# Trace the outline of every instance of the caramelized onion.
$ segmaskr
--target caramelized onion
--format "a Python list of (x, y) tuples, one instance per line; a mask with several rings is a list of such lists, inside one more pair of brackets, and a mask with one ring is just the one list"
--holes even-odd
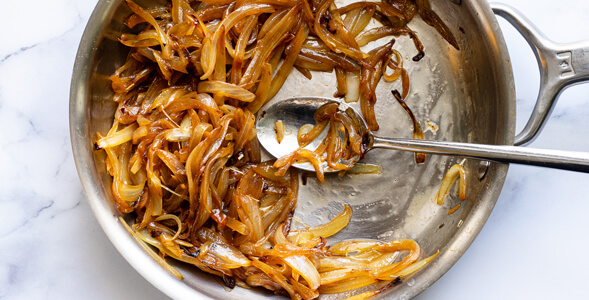
[[(321, 107), (314, 116), (316, 123), (304, 126), (297, 132), (300, 149), (275, 161), (261, 162), (261, 151), (256, 135), (254, 114), (276, 95), (294, 67), (310, 79), (313, 71), (335, 72), (338, 96), (349, 102), (360, 101), (363, 115), (372, 130), (377, 130), (375, 89), (382, 77), (389, 81), (402, 80), (403, 100), (409, 91), (409, 75), (403, 67), (403, 57), (393, 48), (394, 40), (365, 54), (359, 47), (382, 37), (406, 35), (412, 38), (418, 51), (415, 62), (423, 57), (423, 45), (407, 24), (416, 14), (458, 50), (456, 39), (425, 0), (357, 2), (338, 9), (333, 0), (194, 1), (170, 0), (168, 4), (145, 9), (130, 0), (126, 1), (132, 13), (125, 24), (138, 31), (121, 35), (118, 41), (131, 49), (126, 62), (110, 77), (117, 107), (112, 127), (106, 135), (98, 133), (94, 148), (104, 150), (106, 170), (113, 178), (111, 188), (116, 207), (124, 214), (132, 214), (136, 222), (131, 227), (121, 220), (143, 249), (175, 277), (182, 278), (181, 274), (166, 262), (166, 258), (177, 260), (224, 279), (226, 286), (260, 286), (278, 293), (286, 293), (294, 299), (316, 299), (320, 294), (350, 291), (381, 281), (385, 287), (354, 296), (361, 299), (381, 293), (427, 264), (436, 254), (418, 261), (421, 250), (414, 240), (384, 242), (364, 240), (341, 241), (329, 248), (326, 238), (335, 235), (348, 225), (352, 217), (352, 208), (345, 204), (342, 212), (326, 223), (304, 228), (296, 227), (293, 216), (298, 200), (299, 174), (289, 166), (298, 162), (309, 162), (314, 166), (319, 180), (324, 182), (324, 166), (353, 173), (380, 173), (379, 166), (351, 166), (366, 153), (358, 120), (334, 104)], [(438, 199), (442, 199), (457, 176), (461, 176), (461, 200), (463, 196), (464, 175), (458, 167), (453, 167), (442, 184)], [(327, 129), (327, 135), (316, 150), (302, 149)], [(277, 139), (285, 135), (283, 126), (277, 123)], [(383, 26), (364, 30), (374, 19)], [(416, 129), (418, 124), (405, 104)]]
[[(423, 131), (420, 124), (411, 110), (402, 98), (400, 94), (397, 90), (393, 90), (392, 92), (395, 98), (411, 118), (413, 125), (413, 139), (425, 139)], [(421, 164), (425, 162), (427, 155), (424, 153), (419, 153), (415, 152), (415, 160), (417, 164)]]
[(277, 142), (280, 144), (282, 141), (284, 137), (285, 133), (285, 128), (284, 124), (282, 120), (279, 120), (275, 122), (275, 129)]
[(463, 201), (466, 197), (466, 185), (467, 187), (466, 178), (466, 172), (463, 166), (457, 164), (451, 167), (446, 174), (442, 182), (439, 190), (436, 197), (436, 201), (438, 205), (442, 205), (445, 197), (447, 196), (450, 189), (455, 180), (459, 179), (459, 199)]
[(135, 124), (131, 124), (133, 125), (128, 126), (121, 130), (100, 139), (95, 143), (95, 149), (100, 149), (117, 146), (126, 142), (130, 141), (133, 137), (134, 131), (139, 127)]

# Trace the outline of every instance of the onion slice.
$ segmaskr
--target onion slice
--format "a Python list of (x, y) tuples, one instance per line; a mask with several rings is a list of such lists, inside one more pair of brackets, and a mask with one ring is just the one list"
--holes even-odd
[(321, 284), (320, 276), (315, 267), (308, 258), (302, 255), (296, 255), (290, 256), (284, 258), (285, 263), (290, 266), (293, 270), (302, 276), (307, 282), (309, 286), (312, 290), (316, 290)]
[(436, 201), (438, 205), (442, 205), (444, 200), (450, 189), (455, 180), (459, 178), (459, 199), (463, 201), (466, 197), (466, 189), (467, 185), (466, 178), (466, 172), (464, 168), (460, 165), (456, 164), (451, 167), (446, 174), (442, 182), (439, 190), (436, 196)]

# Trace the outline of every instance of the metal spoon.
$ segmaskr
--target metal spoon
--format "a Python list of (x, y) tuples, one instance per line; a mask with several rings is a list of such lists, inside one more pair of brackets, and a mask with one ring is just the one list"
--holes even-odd
[[(368, 150), (378, 148), (463, 157), (506, 163), (513, 163), (584, 172), (589, 172), (589, 153), (555, 150), (525, 148), (513, 146), (505, 146), (438, 141), (379, 137), (374, 135), (372, 131), (368, 130), (363, 118), (350, 105), (329, 99), (313, 97), (300, 97), (286, 100), (276, 103), (261, 113), (256, 126), (258, 139), (264, 148), (272, 155), (277, 158), (290, 153), (298, 148), (297, 133), (300, 127), (306, 124), (315, 125), (314, 114), (319, 107), (330, 102), (339, 103), (339, 109), (345, 111), (352, 112), (359, 121), (361, 129), (367, 133), (368, 138), (366, 144)], [(285, 127), (285, 136), (281, 143), (276, 140), (275, 123), (278, 119), (282, 121)], [(313, 150), (319, 145), (326, 133), (325, 132), (305, 148)], [(302, 170), (315, 171), (310, 163), (298, 163), (292, 165)], [(329, 172), (336, 171), (326, 167), (324, 171)]]

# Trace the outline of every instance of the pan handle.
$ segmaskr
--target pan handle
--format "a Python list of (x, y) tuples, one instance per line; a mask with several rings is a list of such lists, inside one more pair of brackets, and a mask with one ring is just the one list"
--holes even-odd
[(519, 31), (529, 44), (535, 54), (540, 71), (540, 86), (537, 101), (531, 116), (523, 130), (515, 138), (514, 145), (523, 145), (531, 143), (537, 136), (541, 130), (555, 105), (558, 98), (564, 89), (573, 85), (589, 79), (589, 42), (582, 42), (567, 44), (558, 44), (545, 37), (527, 18), (514, 8), (504, 4), (491, 3), (491, 6), (495, 14), (504, 18)]

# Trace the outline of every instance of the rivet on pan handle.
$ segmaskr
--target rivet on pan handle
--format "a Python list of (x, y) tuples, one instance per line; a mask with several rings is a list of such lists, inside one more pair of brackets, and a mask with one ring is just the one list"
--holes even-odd
[(547, 38), (524, 16), (519, 11), (507, 5), (494, 3), (491, 6), (495, 14), (504, 18), (517, 29), (530, 45), (535, 54), (540, 71), (540, 87), (537, 101), (531, 116), (522, 132), (515, 137), (514, 145), (524, 145), (533, 141), (540, 132), (551, 112), (560, 94), (568, 87), (589, 79), (589, 42), (583, 42), (568, 44), (557, 44)]

